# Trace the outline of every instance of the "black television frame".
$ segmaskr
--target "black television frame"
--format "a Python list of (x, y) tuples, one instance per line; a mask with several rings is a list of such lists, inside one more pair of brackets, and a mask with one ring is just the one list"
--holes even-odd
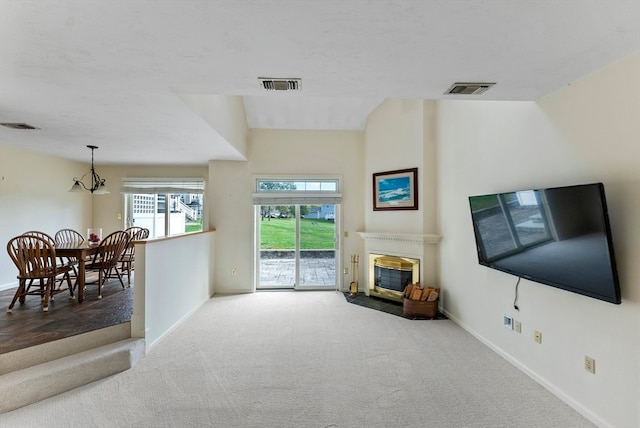
[[(621, 295), (604, 187), (602, 182), (576, 185), (469, 196), (469, 203), (474, 231), (478, 261), (481, 265), (522, 278), (578, 294), (615, 304), (621, 304)], [(525, 245), (519, 245), (518, 236), (513, 236), (516, 226), (523, 228), (536, 226), (535, 222), (523, 222), (515, 225), (509, 204), (522, 206), (521, 195), (531, 198), (530, 206), (537, 205), (539, 211), (535, 216), (536, 221), (545, 224), (565, 223), (565, 228), (571, 228), (572, 214), (576, 214), (577, 208), (571, 204), (585, 201), (565, 201), (561, 196), (570, 197), (572, 194), (577, 197), (590, 198), (589, 212), (583, 216), (590, 216), (591, 227), (598, 227), (597, 231), (558, 239), (559, 232), (547, 230), (547, 238), (540, 232), (541, 226), (537, 231), (538, 237)], [(568, 270), (564, 273), (554, 263), (560, 263), (563, 259), (551, 258), (552, 251), (558, 251), (558, 255), (565, 256), (570, 254), (567, 243), (573, 241), (574, 248), (583, 248), (590, 245), (596, 245), (588, 254), (600, 253), (596, 260), (607, 269), (595, 272), (596, 280), (602, 278), (604, 287), (589, 283), (592, 277), (584, 281), (586, 271), (596, 265), (580, 259), (578, 251), (567, 266), (582, 267), (580, 272)], [(489, 243), (486, 224), (488, 216), (504, 216), (505, 223), (502, 227), (506, 229), (514, 240), (514, 249), (505, 249), (500, 253), (492, 255), (486, 247), (502, 245), (498, 242)], [(498, 210), (495, 206), (479, 209), (483, 199), (487, 204), (493, 197), (498, 203)], [(583, 279), (581, 286), (572, 281), (576, 275)], [(555, 276), (549, 276), (547, 272), (554, 272)], [(539, 273), (547, 268), (544, 276)], [(547, 267), (542, 267), (546, 258)], [(481, 220), (485, 220), (485, 226), (481, 225)], [(512, 201), (514, 197), (518, 198), (517, 202)], [(527, 256), (532, 260), (524, 260)]]

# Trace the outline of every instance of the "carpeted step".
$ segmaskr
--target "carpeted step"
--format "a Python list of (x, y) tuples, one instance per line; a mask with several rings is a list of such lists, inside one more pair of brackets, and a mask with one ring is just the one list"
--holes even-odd
[(126, 370), (134, 366), (145, 355), (145, 346), (144, 339), (126, 339), (47, 362), (8, 373), (0, 376), (0, 413), (4, 413), (45, 399), (81, 386)]
[(127, 339), (131, 338), (131, 327), (130, 322), (120, 324), (84, 333), (52, 341), (6, 353), (0, 355), (0, 375), (23, 369), (82, 352), (105, 345)]

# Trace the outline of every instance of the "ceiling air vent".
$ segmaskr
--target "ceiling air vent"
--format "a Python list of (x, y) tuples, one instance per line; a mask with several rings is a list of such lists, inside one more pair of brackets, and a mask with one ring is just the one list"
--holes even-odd
[(29, 130), (40, 129), (33, 126), (29, 125), (25, 123), (0, 123), (0, 125), (1, 125), (8, 128), (22, 130)]
[(279, 91), (290, 91), (288, 90), (299, 91), (301, 88), (301, 79), (296, 78), (286, 79), (266, 78), (260, 77), (258, 78), (263, 89), (270, 91), (272, 90)]
[(448, 90), (443, 94), (466, 95), (478, 95), (485, 92), (490, 88), (496, 84), (494, 83), (478, 83), (460, 82), (456, 82), (448, 88)]

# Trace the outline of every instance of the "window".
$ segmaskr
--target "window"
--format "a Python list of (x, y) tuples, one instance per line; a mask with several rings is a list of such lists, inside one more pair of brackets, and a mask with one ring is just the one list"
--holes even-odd
[(296, 179), (286, 180), (258, 179), (256, 182), (256, 191), (259, 192), (338, 192), (338, 180), (334, 179), (324, 179), (320, 180), (313, 179), (301, 181)]
[(203, 203), (204, 179), (197, 179), (123, 178), (122, 183), (122, 191), (125, 195), (125, 204), (127, 215), (125, 221), (125, 227), (135, 226), (144, 227), (150, 230), (150, 237), (160, 237), (176, 235), (203, 230)]
[(338, 178), (307, 178), (303, 179), (297, 178), (279, 178), (275, 179), (269, 178), (256, 178), (253, 197), (254, 205), (302, 205), (322, 203), (332, 205), (341, 204), (340, 181)]

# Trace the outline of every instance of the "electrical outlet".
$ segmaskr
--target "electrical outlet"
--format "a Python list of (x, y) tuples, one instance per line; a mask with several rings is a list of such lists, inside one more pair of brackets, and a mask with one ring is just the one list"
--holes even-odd
[(584, 366), (585, 370), (593, 374), (595, 374), (595, 359), (585, 355)]
[(231, 271), (231, 275), (234, 276), (235, 276), (237, 272), (236, 269), (237, 268), (232, 268)]
[(514, 320), (514, 331), (518, 332), (516, 333), (521, 333), (521, 323), (520, 321)]
[(536, 343), (541, 344), (542, 342), (542, 334), (541, 332), (536, 330), (534, 333), (534, 339)]
[(348, 231), (344, 231), (344, 238), (348, 238), (349, 235)]
[(348, 275), (349, 271), (348, 272), (348, 268), (345, 267), (343, 270), (343, 273), (346, 275)]
[(508, 329), (510, 330), (513, 329), (513, 321), (511, 317), (505, 314), (504, 316), (503, 314), (503, 326)]

